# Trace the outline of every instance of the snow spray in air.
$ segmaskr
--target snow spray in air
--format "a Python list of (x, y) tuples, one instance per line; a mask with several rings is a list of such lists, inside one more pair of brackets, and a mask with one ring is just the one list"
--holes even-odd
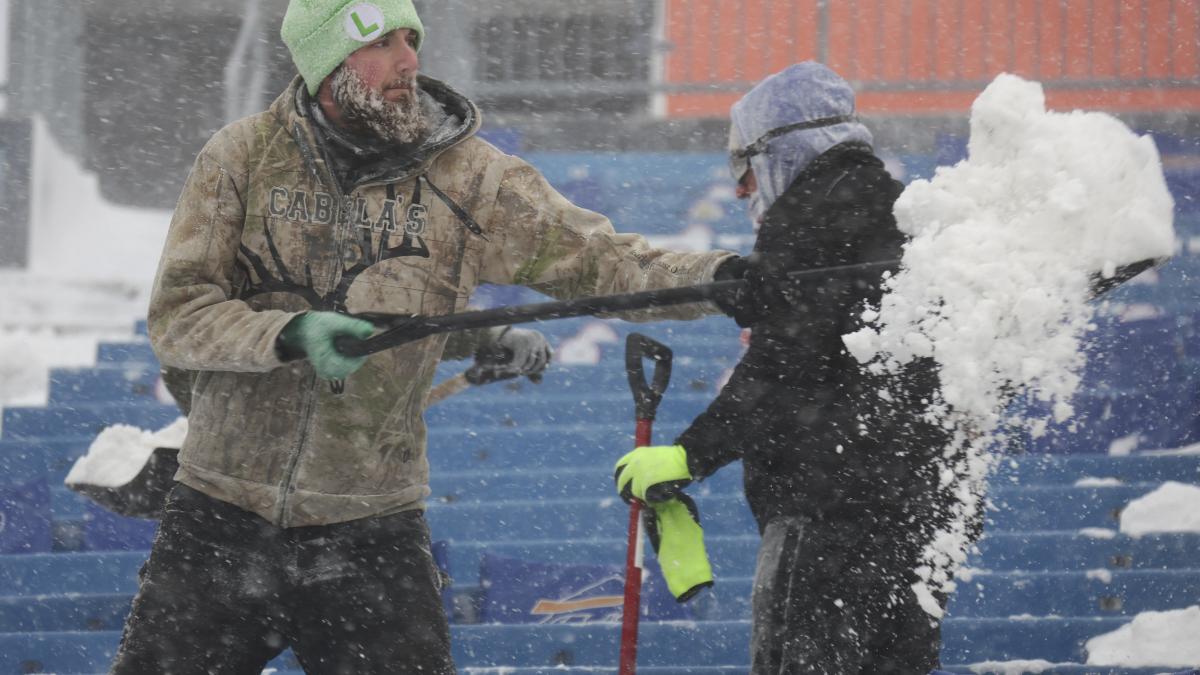
[(1089, 300), (1089, 278), (1095, 274), (1110, 275), (1123, 264), (1169, 256), (1174, 252), (1173, 202), (1165, 184), (1159, 155), (1151, 137), (1138, 136), (1111, 115), (1093, 112), (1048, 113), (1040, 84), (1006, 74), (998, 76), (972, 104), (968, 159), (952, 167), (940, 167), (931, 180), (914, 180), (894, 206), (899, 227), (909, 236), (899, 273), (885, 280), (881, 305), (864, 310), (864, 329), (843, 337), (855, 359), (876, 372), (891, 372), (918, 358), (931, 357), (939, 367), (940, 399), (929, 402), (927, 414), (954, 433), (940, 472), (943, 488), (954, 492), (958, 511), (927, 547), (915, 591), (928, 614), (942, 616), (933, 591), (953, 591), (953, 570), (966, 559), (971, 524), (983, 507), (983, 490), (994, 458), (987, 450), (997, 444), (1004, 428), (1018, 426), (1039, 434), (1049, 419), (1004, 419), (1005, 404), (1019, 393), (1048, 404), (1056, 421), (1068, 420), (1085, 358), (1081, 350), (1095, 309)]

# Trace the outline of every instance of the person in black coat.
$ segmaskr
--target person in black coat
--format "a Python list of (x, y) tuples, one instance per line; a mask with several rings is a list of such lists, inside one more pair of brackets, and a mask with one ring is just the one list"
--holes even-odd
[[(923, 550), (944, 520), (949, 496), (938, 485), (942, 453), (949, 445), (948, 431), (926, 421), (923, 413), (936, 394), (937, 376), (931, 361), (919, 361), (896, 374), (871, 373), (849, 354), (841, 337), (862, 327), (862, 311), (879, 303), (884, 271), (896, 271), (906, 237), (897, 229), (891, 207), (903, 189), (873, 152), (871, 134), (854, 115), (854, 95), (848, 84), (828, 68), (812, 62), (797, 64), (763, 81), (733, 107), (730, 147), (739, 197), (747, 198), (760, 230), (751, 256), (725, 262), (717, 278), (746, 278), (748, 291), (723, 303), (723, 308), (751, 332), (748, 350), (715, 401), (677, 438), (675, 446), (637, 449), (618, 464), (618, 481), (640, 499), (666, 500), (690, 480), (703, 480), (734, 460), (743, 460), (746, 497), (762, 535), (753, 593), (751, 664), (754, 675), (802, 673), (927, 673), (937, 668), (940, 644), (939, 621), (923, 609), (914, 590)], [(794, 286), (786, 281), (788, 272), (857, 265), (853, 271)]]

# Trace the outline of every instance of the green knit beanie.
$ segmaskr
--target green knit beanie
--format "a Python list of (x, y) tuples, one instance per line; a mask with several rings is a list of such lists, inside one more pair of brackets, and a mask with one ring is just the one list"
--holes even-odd
[(281, 28), (281, 36), (307, 86), (309, 93), (315, 95), (322, 81), (353, 52), (385, 34), (400, 28), (410, 29), (416, 33), (418, 50), (424, 37), (424, 28), (411, 0), (373, 0), (366, 2), (355, 0), (290, 0)]

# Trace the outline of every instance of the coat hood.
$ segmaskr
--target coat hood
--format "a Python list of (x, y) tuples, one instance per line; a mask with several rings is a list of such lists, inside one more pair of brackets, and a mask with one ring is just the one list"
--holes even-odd
[[(793, 65), (765, 79), (733, 105), (731, 110), (730, 151), (746, 147), (771, 131), (789, 125), (830, 117), (852, 115), (855, 111), (854, 93), (849, 84), (829, 68), (819, 63), (809, 61)], [(757, 221), (813, 160), (834, 146), (848, 142), (858, 142), (871, 146), (873, 141), (870, 131), (857, 120), (786, 133), (770, 140), (765, 151), (749, 158), (757, 180), (758, 192), (751, 202), (752, 215)]]

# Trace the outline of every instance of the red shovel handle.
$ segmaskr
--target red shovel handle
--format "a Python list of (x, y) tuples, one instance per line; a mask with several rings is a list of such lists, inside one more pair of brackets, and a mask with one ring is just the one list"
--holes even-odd
[(642, 552), (641, 501), (633, 500), (630, 505), (629, 527), (627, 547), (626, 569), (618, 675), (634, 675), (636, 671), (639, 613), (640, 607), (640, 592), (642, 580)]
[[(671, 369), (672, 353), (668, 347), (640, 334), (634, 333), (627, 336), (626, 367), (635, 402), (636, 420), (635, 447), (650, 445), (653, 420), (659, 403), (669, 383)], [(623, 612), (618, 675), (634, 675), (636, 671), (640, 594), (643, 568), (642, 503), (634, 498), (630, 505)], [(651, 381), (647, 383), (642, 362), (645, 357), (655, 360), (655, 368)]]

